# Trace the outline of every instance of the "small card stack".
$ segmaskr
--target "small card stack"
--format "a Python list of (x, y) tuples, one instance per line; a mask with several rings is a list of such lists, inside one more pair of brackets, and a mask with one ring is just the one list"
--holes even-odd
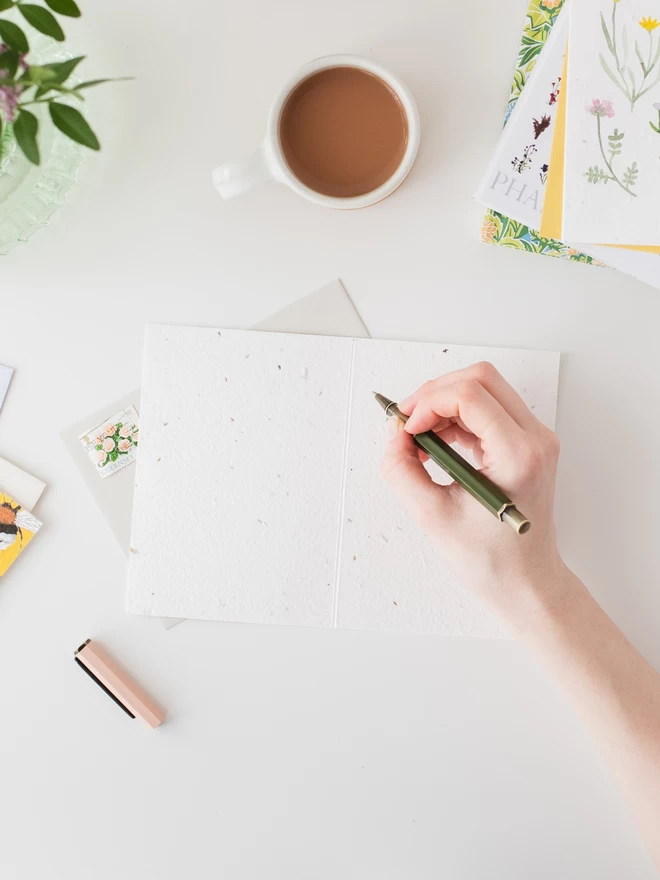
[(590, 263), (604, 263), (660, 288), (660, 218), (655, 210), (660, 194), (660, 19), (653, 17), (647, 0), (531, 0), (507, 123), (476, 196), (490, 208), (481, 231), (483, 241)]
[[(0, 457), (0, 578), (4, 575), (34, 536), (42, 524), (31, 512), (46, 487), (44, 483), (4, 459)], [(0, 365), (0, 409), (2, 408), (13, 374), (12, 367)]]
[(0, 577), (5, 574), (8, 569), (15, 561), (42, 525), (32, 514), (13, 499), (10, 495), (0, 492)]

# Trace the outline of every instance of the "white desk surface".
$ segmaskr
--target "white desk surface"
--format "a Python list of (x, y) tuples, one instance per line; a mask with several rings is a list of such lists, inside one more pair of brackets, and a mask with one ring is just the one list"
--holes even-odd
[[(187, 622), (167, 633), (158, 621), (124, 616), (125, 560), (59, 441), (58, 430), (139, 385), (144, 322), (247, 326), (334, 277), (341, 277), (373, 336), (558, 349), (563, 352), (558, 428), (563, 444), (558, 499), (559, 533), (565, 555), (615, 620), (656, 665), (660, 663), (660, 547), (658, 361), (659, 292), (613, 272), (481, 245), (479, 238), (481, 208), (469, 199), (499, 131), (526, 0), (473, 4), (435, 0), (300, 0), (83, 3), (84, 18), (66, 25), (74, 48), (90, 54), (87, 75), (135, 74), (138, 79), (90, 92), (91, 112), (105, 149), (86, 158), (78, 185), (49, 228), (1, 261), (0, 360), (17, 368), (0, 422), (0, 452), (50, 483), (39, 512), (47, 526), (0, 587), (0, 784), (1, 880), (204, 878), (314, 880), (384, 878), (649, 880), (655, 875), (619, 792), (567, 700), (516, 644)], [(404, 188), (376, 207), (352, 214), (318, 209), (276, 185), (223, 204), (210, 185), (210, 168), (256, 148), (276, 86), (297, 66), (315, 56), (340, 51), (372, 56), (402, 75), (418, 100), (424, 130), (419, 160)], [(170, 720), (153, 734), (130, 721), (74, 666), (72, 650), (89, 635), (101, 639), (169, 709)], [(611, 468), (612, 450), (626, 445), (636, 457), (633, 472)]]

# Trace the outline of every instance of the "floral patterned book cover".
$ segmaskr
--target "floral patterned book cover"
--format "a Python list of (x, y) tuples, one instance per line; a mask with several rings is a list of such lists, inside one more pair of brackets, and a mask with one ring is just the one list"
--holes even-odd
[[(481, 229), (481, 239), (486, 243), (592, 264), (600, 265), (599, 261), (556, 239), (546, 238), (523, 224), (493, 210), (487, 210)], [(559, 15), (566, 0), (530, 0), (529, 4), (505, 119), (506, 124), (517, 101)]]

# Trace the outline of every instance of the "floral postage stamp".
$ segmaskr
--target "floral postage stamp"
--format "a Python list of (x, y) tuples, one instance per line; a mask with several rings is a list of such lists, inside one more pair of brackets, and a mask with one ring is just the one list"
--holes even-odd
[(139, 417), (135, 407), (129, 406), (80, 435), (79, 439), (102, 480), (109, 477), (135, 461), (139, 440)]

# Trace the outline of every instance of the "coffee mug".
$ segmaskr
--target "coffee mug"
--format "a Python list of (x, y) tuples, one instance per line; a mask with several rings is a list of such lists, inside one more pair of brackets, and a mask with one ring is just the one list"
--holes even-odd
[(281, 89), (270, 108), (265, 139), (261, 147), (248, 159), (223, 165), (213, 171), (213, 183), (223, 198), (232, 198), (270, 181), (284, 183), (301, 196), (318, 205), (342, 209), (362, 208), (380, 202), (397, 189), (409, 174), (417, 154), (420, 138), (419, 112), (411, 93), (400, 79), (379, 65), (358, 56), (341, 54), (321, 57), (301, 67)]

